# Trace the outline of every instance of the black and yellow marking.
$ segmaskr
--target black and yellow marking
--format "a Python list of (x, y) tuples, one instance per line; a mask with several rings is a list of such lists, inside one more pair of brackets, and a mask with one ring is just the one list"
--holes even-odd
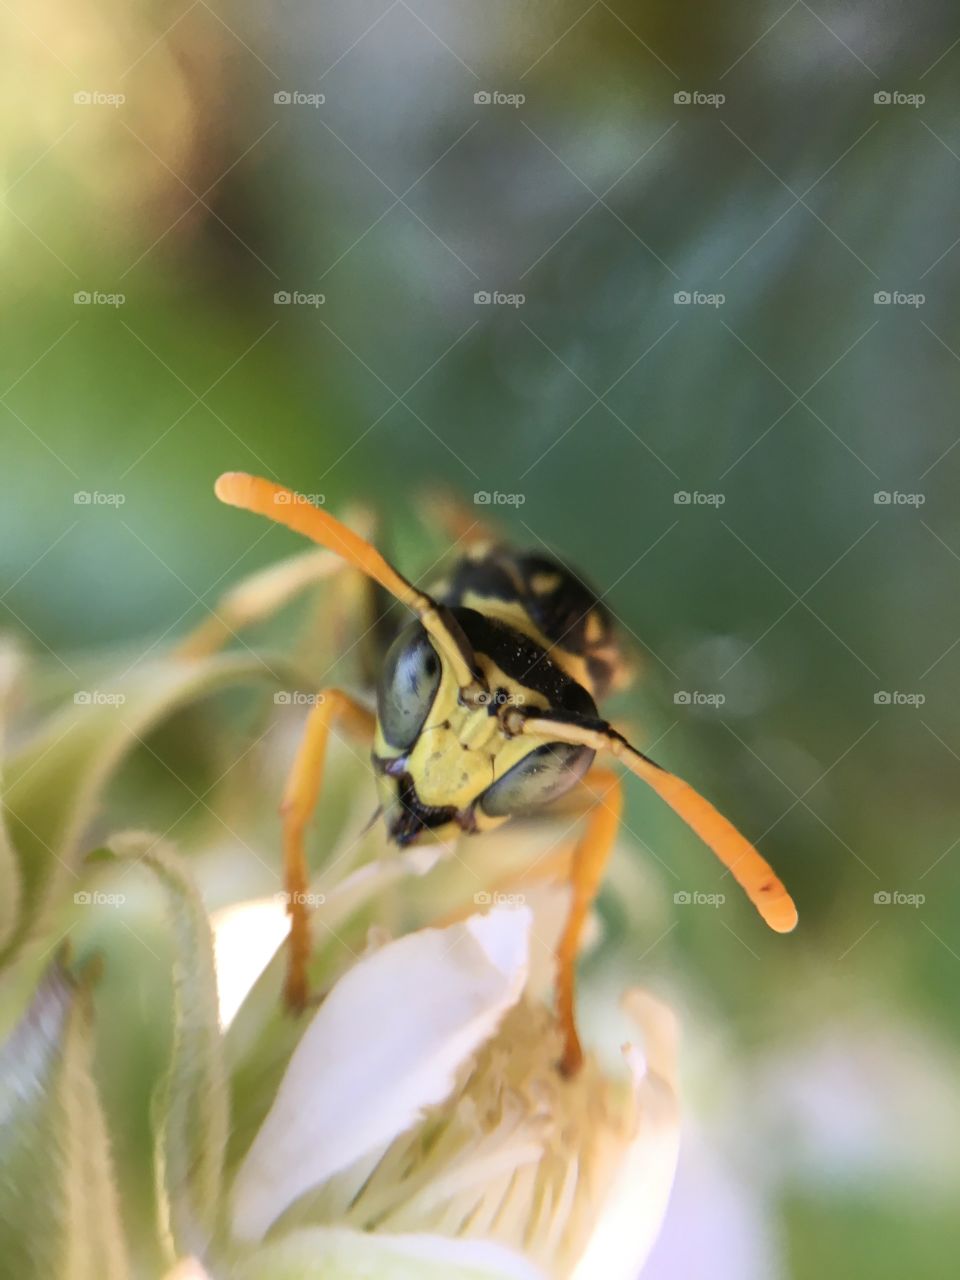
[(431, 589), (435, 597), (451, 607), (466, 607), (501, 622), (533, 640), (598, 702), (613, 689), (624, 687), (630, 673), (610, 614), (593, 590), (565, 566), (542, 553), (518, 552), (496, 544), (480, 543)]

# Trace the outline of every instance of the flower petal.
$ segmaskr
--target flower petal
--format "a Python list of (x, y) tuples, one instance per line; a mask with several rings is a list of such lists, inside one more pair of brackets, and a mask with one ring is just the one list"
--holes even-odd
[(289, 931), (289, 919), (282, 895), (234, 903), (212, 913), (210, 924), (213, 936), (220, 1026), (225, 1030), (229, 1027), (243, 1002), (282, 943)]
[(443, 1101), (454, 1087), (456, 1068), (493, 1034), (503, 1014), (519, 999), (527, 972), (530, 914), (522, 910), (499, 910), (444, 929), (427, 929), (389, 943), (348, 970), (326, 998), (295, 1049), (273, 1105), (237, 1174), (232, 1219), (237, 1238), (257, 1240), (298, 1197), (362, 1156), (386, 1145), (420, 1118), (425, 1107)]
[(644, 1054), (630, 1047), (625, 1051), (634, 1076), (639, 1121), (637, 1132), (588, 1244), (574, 1270), (572, 1280), (591, 1280), (600, 1275), (606, 1280), (633, 1280), (639, 1273), (657, 1237), (671, 1192), (679, 1146), (679, 1110), (676, 1092), (676, 1025), (673, 1012), (647, 992), (634, 989), (625, 996), (624, 1005), (643, 1031)]
[(396, 1235), (364, 1233), (341, 1228), (310, 1228), (297, 1231), (260, 1249), (236, 1271), (236, 1280), (543, 1280), (542, 1274), (518, 1255), (494, 1243), (472, 1240), (455, 1240), (423, 1234)]

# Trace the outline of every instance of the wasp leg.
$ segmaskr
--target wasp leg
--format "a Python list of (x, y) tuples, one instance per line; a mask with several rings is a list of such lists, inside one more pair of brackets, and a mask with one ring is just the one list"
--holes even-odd
[(583, 1054), (576, 1026), (575, 1011), (575, 985), (576, 965), (584, 927), (601, 885), (619, 826), (622, 807), (622, 789), (619, 774), (601, 767), (593, 770), (583, 781), (590, 792), (592, 802), (586, 812), (586, 826), (574, 849), (570, 874), (572, 899), (566, 924), (558, 945), (557, 956), (556, 1001), (557, 1015), (566, 1041), (560, 1066), (564, 1075), (573, 1076), (582, 1064)]
[(281, 807), (283, 831), (283, 873), (290, 927), (288, 942), (288, 963), (284, 994), (288, 1007), (299, 1012), (306, 1006), (308, 994), (307, 969), (311, 947), (308, 895), (308, 871), (304, 840), (306, 827), (315, 809), (320, 790), (329, 736), (335, 725), (342, 725), (353, 735), (372, 742), (376, 715), (340, 689), (326, 689), (317, 695), (317, 700), (309, 715), (303, 737), (289, 774)]
[(421, 495), (420, 507), (429, 523), (442, 529), (455, 544), (462, 544), (469, 549), (479, 544), (495, 544), (503, 541), (494, 526), (481, 518), (475, 506), (466, 504), (447, 491), (435, 490)]

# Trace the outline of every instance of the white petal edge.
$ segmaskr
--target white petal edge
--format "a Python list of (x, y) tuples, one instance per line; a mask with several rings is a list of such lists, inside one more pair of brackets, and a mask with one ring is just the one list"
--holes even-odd
[(326, 1280), (545, 1280), (543, 1274), (518, 1254), (496, 1243), (478, 1240), (452, 1239), (425, 1234), (368, 1234), (347, 1229), (318, 1227), (297, 1230), (257, 1250), (239, 1269), (237, 1280)]
[(257, 1241), (297, 1198), (361, 1157), (384, 1146), (418, 1121), (426, 1107), (442, 1102), (452, 1090), (458, 1067), (494, 1033), (504, 1013), (518, 1001), (527, 976), (531, 916), (527, 910), (501, 909), (443, 929), (425, 929), (389, 943), (359, 961), (334, 985), (297, 1045), (270, 1110), (238, 1172), (234, 1185), (232, 1215), (234, 1235), (240, 1240)]
[(671, 1009), (647, 992), (635, 988), (624, 995), (624, 1007), (642, 1029), (643, 1053), (628, 1045), (624, 1051), (633, 1075), (639, 1115), (638, 1131), (626, 1155), (587, 1246), (573, 1271), (571, 1280), (636, 1280), (656, 1240), (667, 1206), (675, 1175), (680, 1135), (680, 1119), (676, 1085), (677, 1063), (677, 1024)]
[(243, 901), (217, 910), (211, 915), (218, 997), (219, 1018), (222, 1031), (229, 1027), (243, 1002), (271, 960), (289, 932), (289, 920), (282, 894), (267, 898)]

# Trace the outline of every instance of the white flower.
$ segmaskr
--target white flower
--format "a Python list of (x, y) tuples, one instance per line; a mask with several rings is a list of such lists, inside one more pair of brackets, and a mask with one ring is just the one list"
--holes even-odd
[[(633, 1280), (653, 1243), (671, 1186), (678, 1138), (672, 1017), (650, 997), (633, 992), (627, 1005), (644, 1032), (646, 1056), (630, 1048), (623, 1080), (607, 1079), (591, 1056), (572, 1081), (557, 1072), (561, 1043), (551, 1011), (526, 988), (529, 964), (530, 911), (499, 909), (443, 929), (425, 929), (388, 943), (359, 960), (336, 982), (295, 1048), (271, 1109), (235, 1175), (231, 1218), (244, 1280), (274, 1275), (313, 1275), (296, 1260), (327, 1258), (329, 1275), (571, 1277)], [(358, 1251), (356, 1272), (333, 1263), (352, 1248)]]
[(456, 1068), (493, 1033), (502, 1015), (519, 997), (526, 974), (528, 913), (499, 913), (444, 930), (428, 929), (397, 940), (363, 959), (343, 976), (324, 1001), (295, 1050), (272, 1107), (239, 1172), (234, 1189), (234, 1230), (238, 1238), (259, 1239), (300, 1194), (389, 1142), (420, 1119), (426, 1106), (443, 1101), (452, 1089)]

